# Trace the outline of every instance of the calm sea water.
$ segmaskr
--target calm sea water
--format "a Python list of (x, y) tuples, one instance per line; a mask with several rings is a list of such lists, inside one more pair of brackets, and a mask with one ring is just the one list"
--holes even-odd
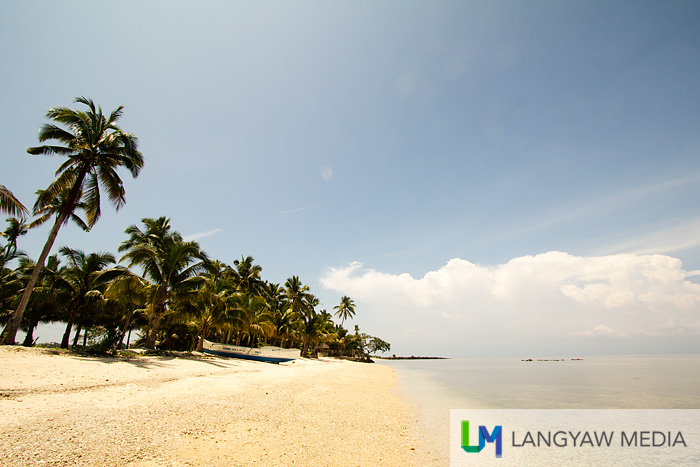
[(515, 358), (380, 361), (394, 369), (399, 375), (398, 391), (415, 407), (419, 427), (423, 435), (421, 450), (425, 455), (421, 465), (449, 466), (449, 409), (700, 409), (700, 355), (654, 355), (650, 356), (604, 356), (584, 357), (580, 360), (525, 362)]

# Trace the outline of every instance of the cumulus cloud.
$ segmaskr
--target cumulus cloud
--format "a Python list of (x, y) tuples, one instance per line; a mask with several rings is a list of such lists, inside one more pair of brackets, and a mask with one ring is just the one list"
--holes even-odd
[[(399, 346), (410, 348), (414, 338), (426, 349), (451, 348), (455, 352), (494, 348), (520, 352), (536, 349), (541, 352), (572, 351), (590, 353), (639, 352), (644, 350), (646, 343), (661, 351), (689, 350), (674, 348), (679, 336), (686, 336), (693, 347), (699, 351), (700, 331), (700, 286), (687, 279), (692, 274), (684, 271), (680, 260), (669, 256), (624, 254), (595, 257), (582, 257), (560, 252), (549, 252), (540, 255), (519, 257), (497, 266), (481, 266), (459, 258), (448, 261), (446, 265), (419, 278), (406, 274), (391, 274), (369, 269), (357, 262), (327, 270), (320, 282), (324, 287), (352, 297), (360, 310), (372, 317), (379, 332), (390, 334)], [(617, 346), (600, 347), (602, 337)]]

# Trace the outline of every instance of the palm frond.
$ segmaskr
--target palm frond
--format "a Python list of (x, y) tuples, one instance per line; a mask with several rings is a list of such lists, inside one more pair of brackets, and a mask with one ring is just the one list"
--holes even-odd
[(19, 216), (23, 217), (28, 215), (28, 209), (16, 198), (12, 192), (3, 185), (0, 185), (0, 212), (3, 212), (12, 216)]
[(94, 226), (101, 214), (100, 201), (100, 194), (98, 176), (94, 173), (88, 173), (84, 182), (84, 194), (83, 198), (85, 205), (84, 211), (85, 210), (87, 225), (90, 227)]
[(96, 169), (101, 186), (107, 191), (108, 198), (117, 211), (125, 204), (125, 190), (121, 179), (112, 167), (106, 167), (100, 166)]
[(123, 113), (124, 106), (122, 105), (121, 105), (111, 113), (106, 123), (108, 127), (112, 125), (113, 125), (113, 123), (120, 119)]
[(92, 113), (95, 113), (96, 111), (95, 105), (92, 99), (83, 96), (79, 96), (79, 97), (74, 98), (74, 102), (83, 104), (89, 107)]
[(72, 133), (56, 125), (49, 123), (45, 123), (41, 128), (39, 132), (38, 139), (42, 142), (52, 140), (58, 141), (64, 144), (68, 145), (72, 144), (75, 137)]

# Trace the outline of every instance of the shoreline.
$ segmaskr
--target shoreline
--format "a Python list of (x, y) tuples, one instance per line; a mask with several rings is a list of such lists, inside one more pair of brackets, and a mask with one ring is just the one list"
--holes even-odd
[(69, 352), (2, 345), (0, 352), (0, 460), (7, 466), (80, 464), (140, 467), (200, 465), (219, 466), (329, 466), (333, 465), (398, 466), (416, 465), (420, 453), (417, 428), (411, 406), (395, 391), (398, 374), (388, 366), (329, 359), (313, 360), (302, 359), (280, 365), (210, 357), (184, 358), (165, 357), (111, 358), (78, 356)]

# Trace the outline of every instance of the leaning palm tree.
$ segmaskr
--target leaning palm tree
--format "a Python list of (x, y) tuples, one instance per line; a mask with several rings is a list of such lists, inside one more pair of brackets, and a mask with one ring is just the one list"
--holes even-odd
[[(53, 218), (57, 219), (69, 203), (68, 199), (70, 195), (70, 188), (66, 188), (52, 195), (46, 193), (46, 190), (39, 190), (36, 192), (38, 199), (34, 207), (34, 219), (27, 227), (31, 229), (41, 225)], [(87, 210), (87, 203), (78, 201), (75, 205), (72, 211), (64, 220), (62, 225), (66, 225), (72, 221), (85, 232), (89, 232), (90, 228), (87, 224), (77, 213), (78, 209), (84, 212)], [(78, 198), (82, 197), (82, 193), (79, 193)]]
[(0, 185), (0, 212), (13, 216), (18, 216), (23, 217), (28, 215), (28, 209), (16, 198), (12, 192), (3, 185)]
[(120, 261), (126, 260), (129, 268), (136, 265), (142, 267), (145, 277), (155, 285), (151, 298), (152, 314), (146, 333), (145, 347), (154, 349), (161, 320), (166, 312), (168, 304), (174, 294), (196, 290), (204, 280), (199, 274), (209, 270), (208, 257), (200, 248), (197, 242), (184, 240), (178, 232), (170, 230), (170, 220), (164, 217), (158, 219), (146, 218), (142, 220), (146, 228), (142, 230), (135, 225), (129, 226), (125, 231), (130, 237), (119, 246), (119, 252), (126, 252)]
[[(34, 342), (34, 332), (40, 322), (59, 322), (63, 317), (63, 310), (71, 298), (63, 287), (65, 280), (62, 276), (64, 270), (57, 255), (52, 255), (47, 258), (45, 267), (43, 268), (23, 317), (20, 329), (25, 332), (25, 339), (22, 345), (31, 346)], [(21, 276), (21, 280), (27, 281), (34, 267), (34, 262), (25, 257), (20, 257), (17, 271)], [(18, 292), (17, 300), (22, 295)]]
[(38, 199), (35, 208), (45, 203), (47, 199), (52, 200), (65, 190), (69, 190), (68, 195), (57, 217), (16, 310), (3, 332), (1, 344), (14, 344), (16, 333), (36, 281), (61, 227), (79, 204), (83, 203), (88, 227), (92, 227), (101, 215), (101, 199), (100, 186), (104, 189), (111, 204), (118, 210), (125, 204), (125, 189), (116, 169), (124, 166), (134, 178), (138, 176), (144, 162), (142, 154), (137, 150), (137, 139), (135, 135), (122, 131), (116, 124), (123, 111), (122, 105), (107, 116), (89, 98), (79, 97), (74, 102), (87, 106), (85, 112), (57, 106), (49, 110), (46, 117), (56, 122), (44, 124), (39, 133), (39, 142), (55, 141), (57, 143), (28, 148), (27, 153), (34, 155), (59, 155), (67, 158), (56, 171), (56, 177)]
[(346, 319), (351, 318), (355, 315), (355, 304), (353, 300), (347, 296), (341, 297), (341, 301), (340, 305), (334, 307), (333, 309), (336, 310), (335, 315), (336, 316), (341, 319), (341, 327)]

